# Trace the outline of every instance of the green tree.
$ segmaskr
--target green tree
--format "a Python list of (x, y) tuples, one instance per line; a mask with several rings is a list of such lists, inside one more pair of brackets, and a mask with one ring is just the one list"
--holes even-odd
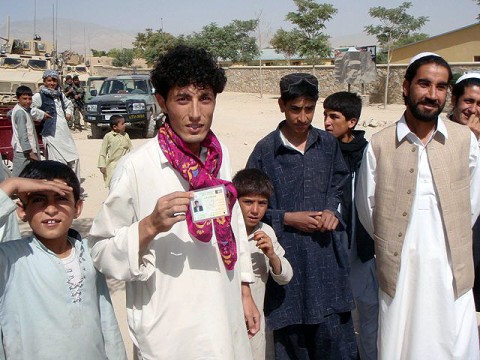
[[(425, 33), (413, 33), (401, 39), (394, 44), (393, 48), (397, 48), (410, 44), (427, 39), (429, 35)], [(377, 53), (376, 62), (378, 64), (387, 64), (388, 60), (388, 56), (387, 52), (382, 49)]]
[(145, 55), (145, 51), (147, 47), (147, 40), (153, 35), (153, 31), (151, 28), (147, 28), (144, 33), (137, 33), (137, 34), (133, 43), (132, 43), (134, 47), (137, 58), (138, 57), (144, 58)]
[(219, 27), (217, 24), (213, 23), (204, 26), (200, 32), (181, 37), (181, 41), (192, 46), (203, 47), (211, 53), (218, 59), (227, 60), (234, 62), (247, 62), (252, 60), (259, 52), (255, 37), (252, 35), (255, 31), (258, 24), (258, 20), (233, 20), (231, 23), (223, 27)]
[(148, 27), (143, 34), (138, 32), (133, 43), (135, 52), (135, 56), (143, 58), (146, 60), (147, 64), (152, 65), (155, 63), (159, 55), (164, 53), (174, 47), (178, 44), (178, 39), (173, 35), (169, 33), (165, 32), (161, 30), (154, 31)]
[(210, 52), (217, 57), (223, 57), (226, 52), (226, 42), (227, 40), (224, 35), (223, 29), (219, 27), (216, 23), (210, 23), (202, 28), (200, 32), (195, 32), (189, 35), (182, 36), (182, 40), (186, 45), (197, 47), (201, 47), (205, 49)]
[(113, 66), (120, 67), (128, 67), (132, 65), (134, 57), (134, 49), (125, 49), (127, 48), (119, 49), (114, 49), (116, 48), (109, 50), (107, 54), (108, 56), (113, 58), (112, 63)]
[(165, 53), (169, 50), (173, 48), (178, 44), (178, 40), (175, 36), (169, 33), (158, 30), (147, 40), (147, 46), (145, 52), (145, 59), (149, 65), (153, 65), (157, 60), (159, 55)]
[(107, 52), (102, 50), (90, 49), (92, 53), (92, 56), (96, 57), (107, 56)]
[(289, 64), (291, 59), (294, 55), (299, 53), (299, 47), (301, 36), (301, 32), (296, 29), (289, 31), (280, 28), (273, 36), (270, 41), (270, 45), (274, 48), (276, 52), (284, 55), (287, 60)]
[(429, 19), (424, 16), (417, 17), (407, 14), (407, 10), (411, 8), (412, 2), (403, 2), (399, 7), (388, 9), (382, 6), (369, 8), (369, 15), (373, 18), (380, 20), (380, 25), (371, 25), (365, 26), (364, 31), (369, 34), (376, 36), (377, 40), (382, 47), (382, 51), (387, 52), (387, 67), (385, 84), (384, 107), (387, 106), (390, 65), (393, 47), (404, 39), (409, 37), (422, 27)]
[(296, 25), (299, 36), (298, 41), (300, 55), (313, 59), (328, 57), (330, 53), (329, 36), (322, 32), (325, 28), (325, 22), (329, 21), (337, 13), (337, 9), (333, 7), (333, 5), (324, 3), (320, 4), (313, 0), (293, 0), (298, 10), (295, 12), (290, 12), (286, 15), (286, 19)]
[(396, 42), (394, 45), (394, 48), (398, 48), (403, 46), (417, 42), (422, 41), (429, 38), (429, 35), (425, 33), (412, 33)]

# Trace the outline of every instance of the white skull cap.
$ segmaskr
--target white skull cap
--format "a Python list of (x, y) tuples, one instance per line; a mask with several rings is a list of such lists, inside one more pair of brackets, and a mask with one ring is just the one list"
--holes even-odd
[(434, 56), (441, 57), (441, 56), (435, 53), (431, 52), (423, 52), (418, 54), (413, 57), (412, 58), (409, 63), (409, 66), (416, 61), (424, 57), (430, 56)]
[(455, 83), (456, 84), (460, 83), (462, 81), (467, 79), (474, 78), (480, 79), (480, 73), (476, 72), (468, 72), (470, 73), (466, 73), (460, 77), (459, 77)]

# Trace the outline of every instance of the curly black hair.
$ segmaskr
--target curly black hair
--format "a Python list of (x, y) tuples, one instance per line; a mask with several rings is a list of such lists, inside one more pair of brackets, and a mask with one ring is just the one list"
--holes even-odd
[(202, 48), (196, 48), (183, 45), (179, 45), (160, 56), (154, 68), (151, 73), (151, 80), (154, 86), (156, 92), (162, 96), (166, 101), (169, 90), (175, 86), (183, 87), (192, 84), (198, 87), (211, 87), (215, 95), (223, 91), (227, 80), (225, 72), (216, 62), (212, 55)]

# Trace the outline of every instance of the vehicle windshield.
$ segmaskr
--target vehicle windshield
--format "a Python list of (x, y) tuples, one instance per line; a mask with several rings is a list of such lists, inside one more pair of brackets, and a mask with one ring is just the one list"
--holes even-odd
[(130, 79), (114, 79), (104, 81), (99, 93), (99, 95), (112, 94), (124, 94), (128, 93), (137, 94), (148, 94), (148, 84), (146, 80)]
[(1, 66), (7, 68), (16, 68), (21, 66), (21, 59), (17, 58), (7, 58), (9, 57), (5, 58), (1, 61)]
[(46, 70), (47, 68), (47, 61), (45, 60), (30, 59), (27, 64), (29, 67), (35, 70)]
[(89, 85), (90, 90), (97, 90), (98, 93), (104, 81), (103, 79), (99, 79), (97, 80), (90, 80)]
[(0, 81), (0, 93), (10, 93), (11, 91), (11, 87), (12, 87), (10, 82), (8, 82)]
[(75, 69), (77, 73), (86, 73), (87, 71), (86, 67), (82, 66), (77, 66)]

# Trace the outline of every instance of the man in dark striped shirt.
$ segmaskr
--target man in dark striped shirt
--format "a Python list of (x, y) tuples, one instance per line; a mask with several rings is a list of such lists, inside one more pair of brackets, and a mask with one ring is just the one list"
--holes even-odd
[(356, 346), (350, 310), (354, 307), (348, 276), (349, 265), (345, 247), (332, 234), (340, 226), (341, 217), (338, 211), (343, 185), (348, 180), (348, 172), (336, 137), (311, 126), (318, 97), (318, 80), (311, 74), (295, 73), (283, 77), (280, 82), (281, 97), (278, 101), (281, 110), (285, 115), (285, 120), (280, 123), (277, 129), (261, 140), (256, 146), (247, 163), (248, 168), (258, 168), (267, 173), (274, 183), (274, 192), (269, 201), (269, 207), (264, 220), (273, 227), (280, 243), (285, 250), (285, 256), (292, 265), (294, 276), (289, 284), (281, 286), (271, 281), (267, 283), (265, 306), (268, 327), (274, 331), (276, 359), (357, 359)]

